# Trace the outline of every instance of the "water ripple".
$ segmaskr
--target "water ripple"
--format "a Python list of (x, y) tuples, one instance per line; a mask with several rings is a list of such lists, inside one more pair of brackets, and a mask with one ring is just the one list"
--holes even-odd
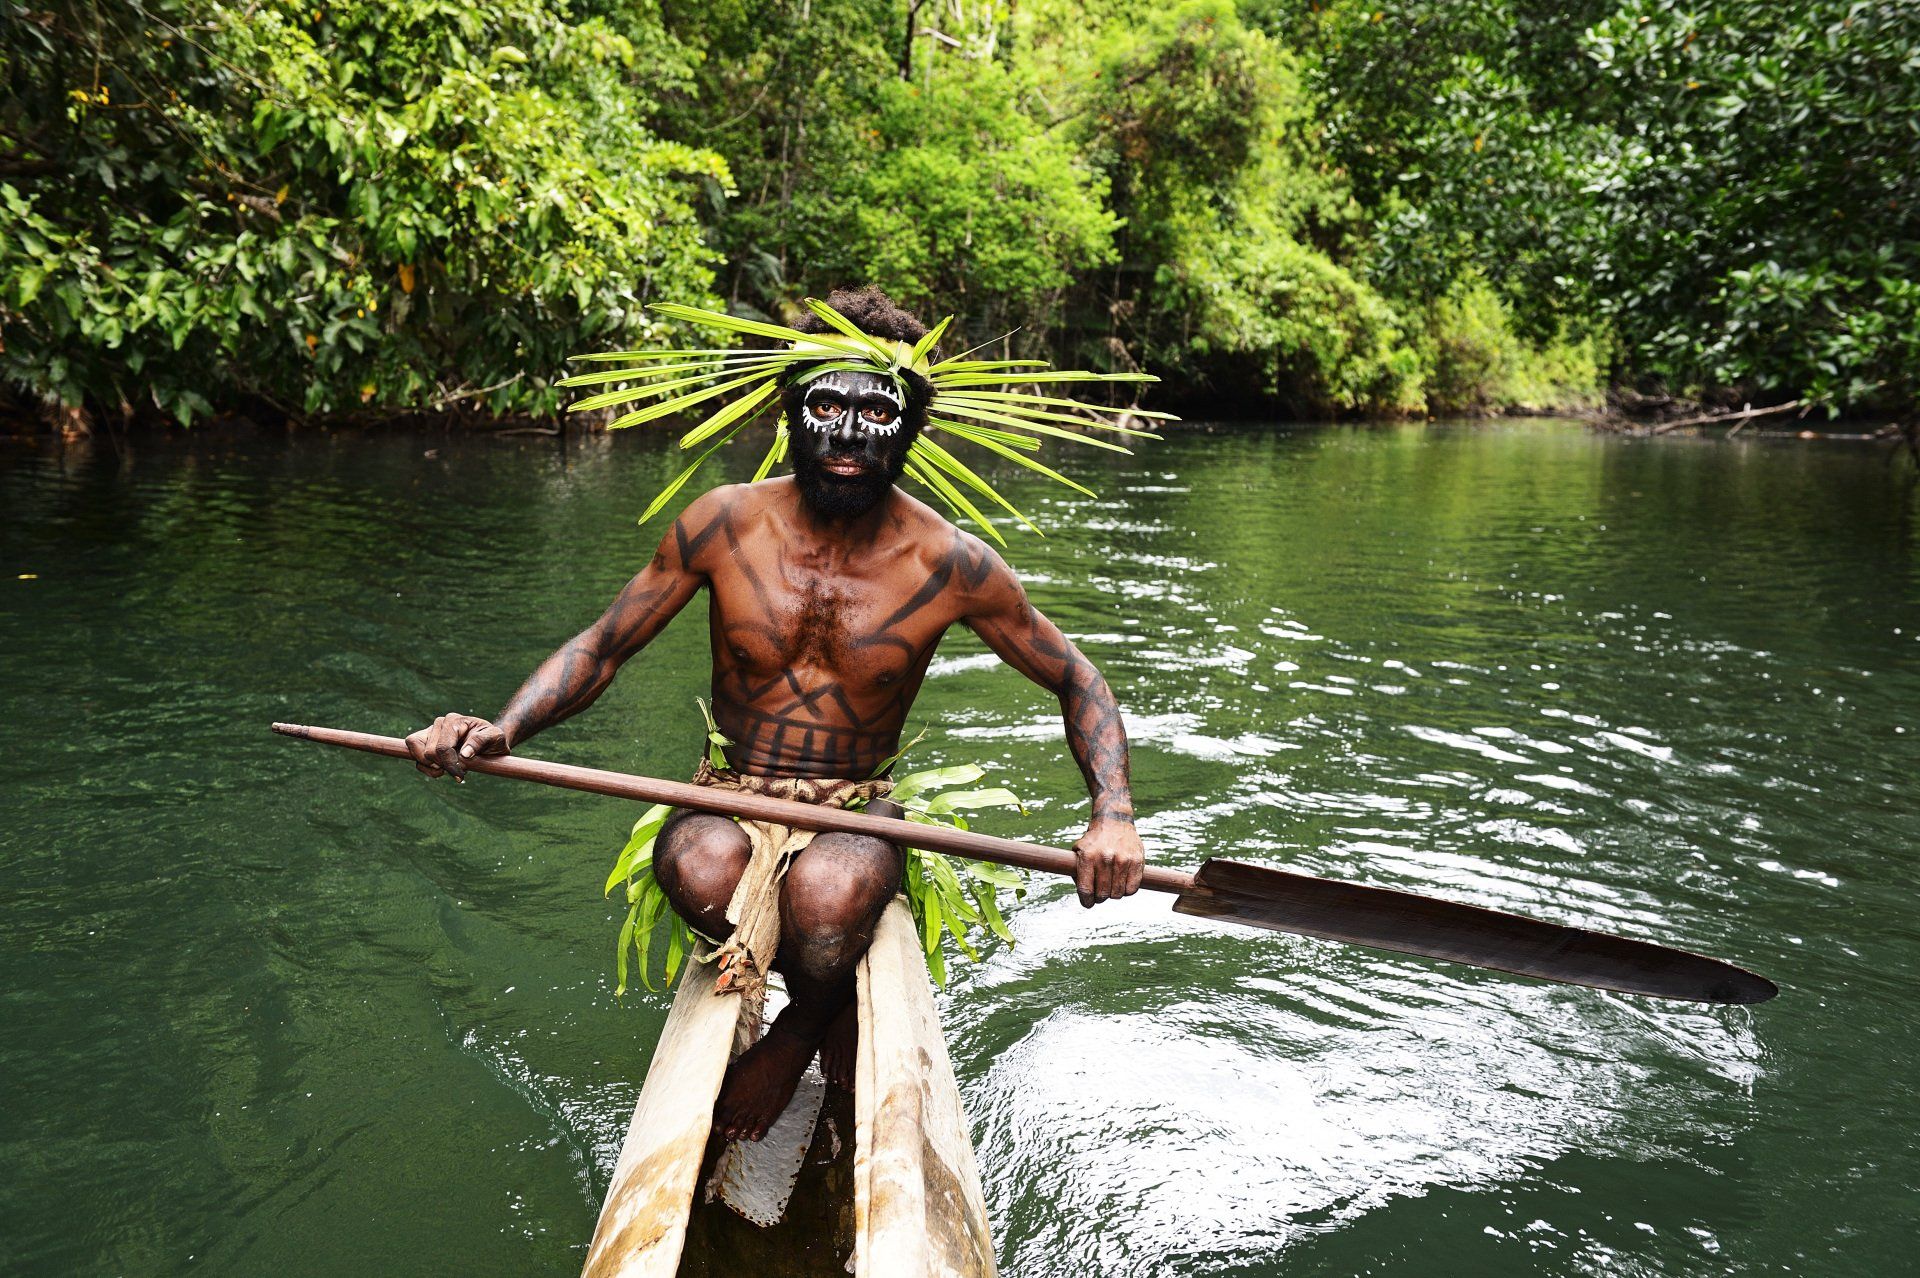
[[(1005, 1271), (1020, 1278), (1150, 1275), (1904, 1272), (1920, 1171), (1907, 1134), (1907, 1062), (1920, 1053), (1916, 755), (1920, 622), (1913, 488), (1860, 451), (1601, 439), (1561, 423), (1320, 430), (1207, 430), (1085, 465), (1101, 500), (1054, 492), (1012, 466), (987, 469), (1049, 532), (1010, 551), (1034, 599), (1101, 665), (1127, 709), (1142, 833), (1157, 861), (1187, 867), (1220, 855), (1599, 926), (1739, 958), (1781, 980), (1784, 998), (1750, 1011), (1658, 1004), (1191, 919), (1149, 894), (1084, 911), (1065, 884), (1038, 881), (1009, 914), (1018, 942), (956, 967), (942, 1010), (971, 1113)], [(598, 879), (633, 816), (626, 806), (508, 785), (429, 786), (386, 761), (324, 756), (264, 736), (271, 718), (400, 730), (450, 708), (490, 709), (652, 553), (634, 510), (678, 465), (659, 439), (473, 440), (391, 437), (187, 442), (0, 456), (0, 670), (12, 771), (0, 794), (0, 1016), (0, 1207), (12, 1266), (28, 1272), (576, 1272), (666, 1003), (610, 994), (617, 906)], [(989, 828), (1066, 844), (1089, 811), (1052, 700), (957, 631), (936, 658), (914, 719), (934, 729), (916, 763), (977, 760), (1030, 805)], [(709, 637), (691, 614), (538, 754), (659, 775), (685, 774)]]

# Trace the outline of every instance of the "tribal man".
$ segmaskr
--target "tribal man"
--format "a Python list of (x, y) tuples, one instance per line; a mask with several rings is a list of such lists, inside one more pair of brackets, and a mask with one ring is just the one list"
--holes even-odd
[[(897, 487), (909, 446), (926, 424), (928, 385), (909, 370), (898, 380), (844, 367), (790, 378), (781, 396), (793, 454), (793, 476), (719, 488), (694, 500), (673, 524), (652, 559), (597, 621), (545, 660), (494, 721), (449, 713), (407, 739), (421, 772), (462, 778), (472, 757), (498, 756), (586, 708), (704, 585), (709, 591), (713, 709), (733, 769), (750, 777), (865, 778), (896, 751), (906, 717), (944, 632), (964, 623), (1007, 663), (1060, 699), (1068, 743), (1092, 797), (1090, 824), (1075, 845), (1078, 896), (1085, 906), (1138, 890), (1145, 856), (1134, 823), (1125, 732), (1114, 696), (1099, 671), (1028, 599), (1019, 580), (995, 551)], [(715, 1128), (730, 1139), (760, 1139), (783, 1110), (815, 1052), (831, 1081), (850, 1087), (855, 1038), (854, 973), (884, 909), (901, 885), (902, 850), (874, 838), (828, 832), (793, 858), (780, 888), (781, 939), (774, 965), (785, 977), (790, 1001), (762, 1038), (732, 1064), (715, 1107)], [(718, 939), (728, 934), (727, 906), (749, 860), (749, 839), (731, 819), (683, 810), (662, 830), (654, 855), (655, 874), (676, 911), (701, 934)], [(926, 328), (872, 287), (832, 295), (828, 304), (875, 338), (914, 344)]]

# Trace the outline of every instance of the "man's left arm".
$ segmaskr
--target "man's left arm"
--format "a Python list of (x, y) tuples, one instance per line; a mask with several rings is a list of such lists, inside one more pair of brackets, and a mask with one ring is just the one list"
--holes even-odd
[(1053, 623), (1033, 607), (1017, 577), (993, 551), (976, 542), (970, 549), (985, 559), (986, 578), (974, 592), (964, 620), (1003, 660), (1060, 698), (1068, 745), (1083, 774), (1092, 800), (1092, 815), (1086, 832), (1076, 843), (1076, 884), (1082, 905), (1133, 894), (1140, 888), (1145, 852), (1135, 826), (1129, 778), (1128, 744), (1120, 709), (1103, 675)]

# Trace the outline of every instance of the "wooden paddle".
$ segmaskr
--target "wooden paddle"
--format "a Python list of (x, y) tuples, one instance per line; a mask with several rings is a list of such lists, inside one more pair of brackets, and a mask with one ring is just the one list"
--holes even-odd
[[(1177, 912), (1479, 966), (1531, 977), (1634, 994), (1711, 1003), (1747, 1004), (1765, 1001), (1779, 993), (1773, 982), (1739, 967), (1691, 952), (1407, 892), (1359, 885), (1216, 858), (1192, 873), (1148, 865), (1142, 887), (1175, 895)], [(1072, 878), (1076, 859), (1069, 851), (971, 832), (733, 791), (507, 756), (466, 760), (467, 770), (615, 797), (783, 824), (796, 828), (868, 835), (908, 846)], [(400, 738), (276, 722), (276, 733), (412, 761)]]

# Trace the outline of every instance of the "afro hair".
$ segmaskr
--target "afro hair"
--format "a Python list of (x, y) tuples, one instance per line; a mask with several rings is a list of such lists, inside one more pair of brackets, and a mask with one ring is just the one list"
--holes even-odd
[[(826, 299), (826, 304), (871, 336), (888, 340), (917, 343), (928, 331), (925, 325), (896, 305), (879, 286), (869, 284), (856, 289), (836, 289)], [(823, 334), (833, 331), (823, 319), (809, 311), (794, 326), (798, 331)]]

